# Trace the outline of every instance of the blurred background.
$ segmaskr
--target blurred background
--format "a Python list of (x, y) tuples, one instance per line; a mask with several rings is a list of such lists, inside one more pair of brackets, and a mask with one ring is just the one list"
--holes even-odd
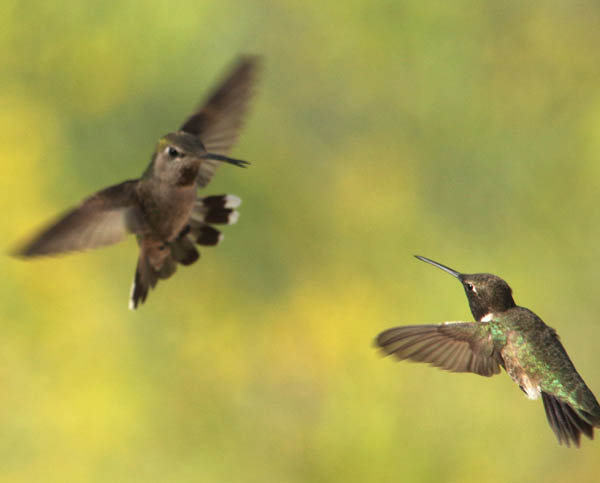
[[(538, 7), (521, 2), (363, 1), (281, 2), (234, 0), (169, 2), (52, 2), (4, 0), (0, 47), (3, 68), (0, 117), (4, 173), (0, 178), (1, 221), (0, 264), (0, 481), (313, 482), (499, 482), (598, 481), (600, 442), (583, 441), (581, 450), (560, 447), (546, 421), (541, 401), (529, 402), (505, 373), (490, 379), (381, 358), (371, 343), (380, 330), (396, 325), (472, 319), (462, 288), (453, 278), (412, 258), (418, 253), (465, 272), (493, 272), (510, 282), (517, 302), (532, 309), (558, 331), (577, 368), (596, 395), (600, 396), (599, 312), (600, 248), (600, 62), (600, 6), (595, 2), (547, 2)], [(213, 87), (240, 53), (262, 53), (266, 66), (246, 127), (232, 154), (253, 162), (247, 171), (224, 166), (204, 193), (234, 193), (244, 198), (239, 224), (225, 228), (225, 243), (203, 251), (201, 261), (158, 286), (138, 312), (126, 310), (137, 254), (135, 239), (93, 252), (26, 262), (6, 255), (47, 221), (95, 191), (143, 173), (158, 137), (176, 128)]]

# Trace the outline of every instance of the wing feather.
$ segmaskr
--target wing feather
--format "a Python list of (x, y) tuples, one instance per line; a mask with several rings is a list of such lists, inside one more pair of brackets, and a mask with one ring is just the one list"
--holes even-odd
[[(243, 125), (244, 119), (254, 92), (254, 88), (259, 69), (259, 57), (247, 56), (240, 59), (217, 89), (200, 108), (189, 117), (180, 128), (183, 131), (199, 136), (207, 151), (218, 154), (227, 154), (237, 139)], [(206, 185), (212, 178), (220, 162), (212, 160), (205, 160), (202, 164), (198, 176), (198, 183), (201, 187)]]
[(485, 376), (491, 376), (500, 372), (500, 366), (504, 364), (498, 351), (494, 347), (488, 325), (481, 323), (456, 322), (437, 325), (425, 325), (396, 327), (383, 332), (376, 338), (376, 343), (387, 355), (393, 355), (402, 360), (407, 359), (418, 362), (426, 362), (440, 368), (454, 372), (471, 372)]
[(137, 180), (131, 180), (102, 190), (83, 201), (80, 206), (70, 211), (56, 221), (52, 223), (17, 252), (17, 255), (28, 257), (56, 254), (90, 249), (119, 242), (128, 234), (136, 231), (141, 224), (141, 218), (137, 210), (135, 187)]

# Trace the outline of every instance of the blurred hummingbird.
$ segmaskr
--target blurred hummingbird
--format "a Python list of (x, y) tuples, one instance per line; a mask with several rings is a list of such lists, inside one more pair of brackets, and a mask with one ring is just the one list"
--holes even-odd
[(149, 165), (140, 178), (126, 181), (99, 191), (50, 225), (16, 253), (22, 257), (33, 257), (94, 248), (119, 242), (129, 234), (135, 234), (140, 248), (129, 304), (132, 310), (145, 301), (150, 288), (154, 288), (159, 279), (169, 278), (176, 270), (178, 264), (190, 265), (200, 257), (195, 245), (214, 246), (222, 240), (222, 234), (211, 224), (231, 224), (237, 221), (237, 208), (242, 201), (234, 195), (197, 197), (197, 189), (207, 186), (221, 161), (245, 168), (248, 162), (225, 156), (237, 138), (254, 88), (259, 62), (257, 57), (242, 57), (207, 101), (188, 117), (179, 129), (160, 138)]
[(381, 333), (375, 343), (387, 354), (392, 354), (402, 360), (408, 359), (419, 362), (426, 362), (451, 372), (470, 372), (488, 377), (499, 373), (502, 366), (530, 399), (542, 398), (548, 422), (556, 435), (560, 444), (579, 446), (581, 432), (593, 440), (593, 427), (600, 427), (600, 406), (595, 397), (576, 370), (554, 329), (548, 326), (534, 313), (528, 309), (515, 304), (510, 286), (498, 276), (486, 273), (463, 274), (424, 257), (415, 256), (420, 260), (440, 268), (458, 279), (463, 285), (475, 322), (448, 322), (436, 325), (417, 325), (392, 328)]

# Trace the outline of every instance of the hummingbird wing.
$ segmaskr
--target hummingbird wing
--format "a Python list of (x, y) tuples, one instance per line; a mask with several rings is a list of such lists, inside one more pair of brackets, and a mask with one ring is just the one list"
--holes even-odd
[(138, 180), (131, 180), (102, 190), (88, 198), (78, 207), (72, 210), (48, 227), (16, 253), (21, 256), (30, 257), (84, 250), (115, 243), (123, 239), (127, 234), (137, 231), (141, 225), (141, 218), (137, 210), (135, 186)]
[(376, 339), (376, 344), (388, 355), (392, 354), (402, 360), (407, 359), (418, 362), (426, 362), (446, 370), (454, 372), (470, 372), (489, 377), (499, 373), (503, 361), (498, 351), (494, 347), (491, 334), (487, 325), (482, 323), (453, 322), (436, 325), (421, 325), (397, 327), (382, 332)]
[[(244, 116), (247, 110), (254, 90), (254, 86), (259, 70), (259, 58), (254, 56), (245, 56), (240, 59), (219, 87), (208, 99), (204, 104), (185, 121), (179, 130), (199, 136), (208, 153), (227, 154), (236, 140), (243, 125)], [(213, 160), (203, 160), (198, 176), (198, 185), (202, 187), (209, 183), (220, 162)]]

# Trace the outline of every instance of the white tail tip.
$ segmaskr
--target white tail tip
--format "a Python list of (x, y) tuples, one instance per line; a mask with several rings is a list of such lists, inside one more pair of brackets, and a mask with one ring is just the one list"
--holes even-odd
[(236, 208), (240, 206), (242, 201), (239, 197), (230, 194), (225, 196), (225, 202), (224, 207), (227, 208), (232, 208), (230, 209)]

